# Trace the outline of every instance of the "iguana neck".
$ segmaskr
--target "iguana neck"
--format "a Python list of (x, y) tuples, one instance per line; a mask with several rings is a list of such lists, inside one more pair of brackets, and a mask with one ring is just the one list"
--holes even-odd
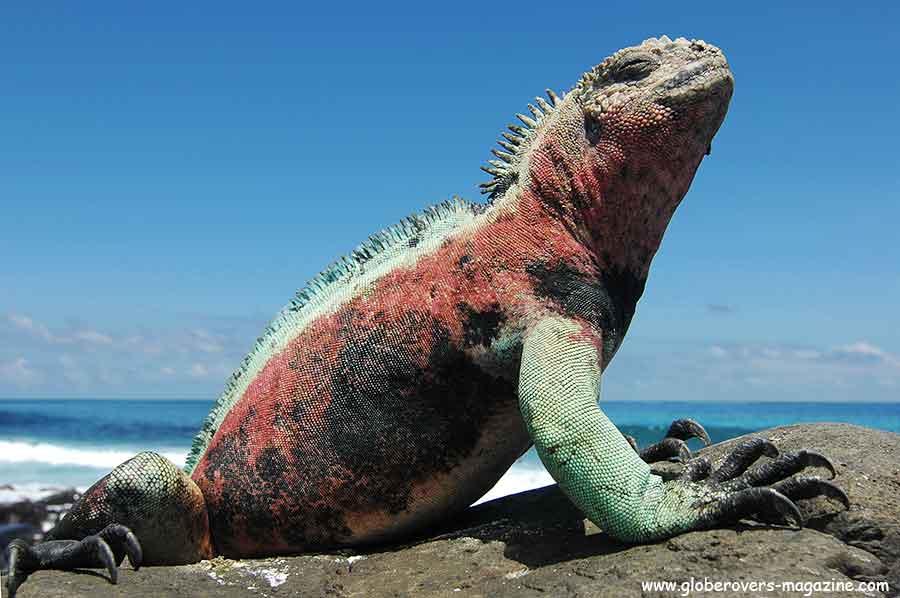
[(551, 228), (560, 227), (575, 238), (579, 244), (589, 249), (600, 272), (620, 272), (640, 281), (646, 280), (650, 264), (660, 245), (666, 228), (681, 197), (665, 197), (662, 190), (669, 188), (649, 172), (629, 173), (627, 168), (608, 164), (587, 156), (596, 156), (595, 152), (583, 152), (574, 159), (545, 144), (530, 159), (528, 176), (523, 176), (519, 184), (497, 203), (515, 206), (517, 214), (533, 214), (545, 220)]
[(632, 273), (636, 279), (646, 280), (652, 260), (659, 248), (666, 229), (679, 201), (667, 197), (663, 202), (649, 197), (647, 192), (622, 182), (618, 177), (604, 190), (580, 202), (583, 208), (574, 207), (576, 222), (581, 221), (580, 238), (584, 244), (591, 247), (602, 268)]
[(493, 198), (494, 204), (511, 206), (517, 214), (542, 214), (552, 226), (562, 226), (593, 254), (600, 271), (627, 272), (636, 279), (645, 280), (653, 257), (658, 249), (667, 225), (691, 179), (664, 162), (657, 164), (651, 151), (643, 163), (634, 163), (636, 152), (625, 151), (613, 142), (584, 131), (584, 110), (569, 97), (542, 121), (542, 127), (529, 138), (509, 171), (508, 178), (514, 182)]

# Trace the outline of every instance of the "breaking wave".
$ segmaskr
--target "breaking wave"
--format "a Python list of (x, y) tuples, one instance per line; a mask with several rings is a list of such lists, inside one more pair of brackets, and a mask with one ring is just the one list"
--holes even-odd
[[(56, 466), (74, 466), (89, 467), (109, 470), (132, 457), (139, 451), (122, 448), (82, 447), (60, 445), (42, 442), (8, 441), (0, 441), (0, 463), (10, 464), (29, 463), (38, 463)], [(187, 450), (160, 449), (156, 451), (179, 467), (184, 466)]]

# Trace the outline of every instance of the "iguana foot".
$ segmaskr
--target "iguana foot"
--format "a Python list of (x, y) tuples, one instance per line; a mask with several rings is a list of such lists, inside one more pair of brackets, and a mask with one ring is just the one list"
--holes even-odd
[(699, 438), (707, 447), (710, 443), (710, 438), (702, 425), (692, 419), (679, 419), (672, 422), (664, 438), (660, 441), (640, 450), (636, 441), (633, 437), (626, 435), (626, 439), (646, 463), (653, 463), (673, 458), (686, 463), (691, 457), (691, 452), (686, 443), (690, 438)]
[(159, 454), (144, 451), (118, 466), (87, 490), (63, 518), (45, 537), (46, 541), (35, 546), (20, 542), (11, 544), (9, 586), (11, 597), (31, 572), (43, 569), (64, 569), (101, 567), (106, 568), (113, 583), (117, 582), (117, 567), (127, 555), (135, 570), (142, 564), (187, 564), (213, 556), (206, 506), (201, 491), (187, 474)]
[[(688, 460), (678, 477), (666, 483), (656, 476), (651, 476), (642, 491), (634, 494), (631, 510), (623, 509), (601, 514), (599, 525), (616, 538), (629, 542), (648, 542), (695, 530), (727, 526), (744, 519), (773, 524), (803, 525), (802, 515), (794, 500), (823, 496), (838, 501), (849, 509), (849, 498), (839, 487), (824, 479), (797, 474), (809, 467), (825, 468), (834, 477), (835, 471), (830, 461), (819, 453), (805, 450), (783, 454), (767, 439), (754, 438), (741, 442), (715, 470), (709, 459), (703, 456)], [(762, 455), (772, 460), (753, 466)]]
[[(768, 440), (754, 437), (739, 444), (714, 472), (709, 461), (703, 456), (687, 462), (679, 481), (696, 483), (707, 491), (701, 492), (696, 506), (700, 509), (700, 518), (697, 527), (712, 527), (746, 518), (769, 523), (793, 523), (802, 528), (802, 515), (793, 500), (824, 496), (841, 502), (848, 509), (850, 505), (849, 498), (839, 487), (822, 478), (794, 475), (809, 467), (819, 467), (829, 470), (831, 477), (835, 478), (835, 469), (827, 458), (816, 452), (804, 450), (779, 455), (777, 448)], [(771, 461), (749, 469), (763, 455), (771, 457)]]
[(80, 540), (51, 540), (31, 546), (21, 540), (14, 540), (10, 545), (9, 573), (7, 580), (7, 587), (10, 598), (14, 598), (19, 587), (32, 572), (45, 569), (69, 570), (79, 568), (103, 568), (107, 569), (111, 583), (117, 583), (118, 575), (118, 567), (126, 556), (134, 569), (138, 570), (142, 561), (142, 551), (139, 541), (129, 528), (118, 524), (110, 524), (97, 534), (88, 536)]

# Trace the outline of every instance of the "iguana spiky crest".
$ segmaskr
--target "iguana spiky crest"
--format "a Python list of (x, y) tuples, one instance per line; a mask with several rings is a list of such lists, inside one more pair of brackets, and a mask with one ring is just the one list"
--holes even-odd
[(501, 132), (503, 138), (497, 141), (504, 151), (491, 148), (491, 152), (500, 160), (488, 160), (488, 166), (482, 166), (481, 169), (492, 176), (492, 179), (480, 185), (482, 193), (488, 195), (490, 202), (501, 196), (519, 179), (519, 166), (523, 156), (531, 145), (547, 118), (562, 100), (549, 88), (546, 92), (549, 102), (538, 96), (534, 99), (538, 105), (528, 104), (528, 108), (533, 117), (529, 117), (523, 114), (515, 114), (523, 126), (512, 124), (508, 125), (509, 132)]

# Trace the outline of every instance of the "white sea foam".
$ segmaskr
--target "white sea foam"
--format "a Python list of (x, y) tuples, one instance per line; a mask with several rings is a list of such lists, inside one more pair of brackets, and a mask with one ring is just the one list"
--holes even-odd
[[(34, 501), (38, 501), (64, 489), (62, 486), (52, 486), (47, 484), (35, 483), (28, 483), (24, 484), (17, 484), (13, 486), (5, 486), (0, 489), (0, 504), (9, 504), (19, 502), (26, 500)], [(79, 488), (78, 491), (83, 492), (85, 488)]]
[(517, 463), (497, 482), (493, 488), (474, 504), (478, 504), (504, 496), (552, 484), (555, 482), (545, 469), (531, 465)]
[[(0, 463), (7, 463), (14, 464), (31, 462), (57, 466), (78, 466), (111, 469), (134, 456), (137, 451), (122, 449), (114, 449), (98, 447), (81, 447), (58, 445), (40, 442), (36, 443), (20, 441), (0, 441)], [(185, 464), (186, 451), (182, 452), (161, 450), (160, 454), (181, 468)]]

